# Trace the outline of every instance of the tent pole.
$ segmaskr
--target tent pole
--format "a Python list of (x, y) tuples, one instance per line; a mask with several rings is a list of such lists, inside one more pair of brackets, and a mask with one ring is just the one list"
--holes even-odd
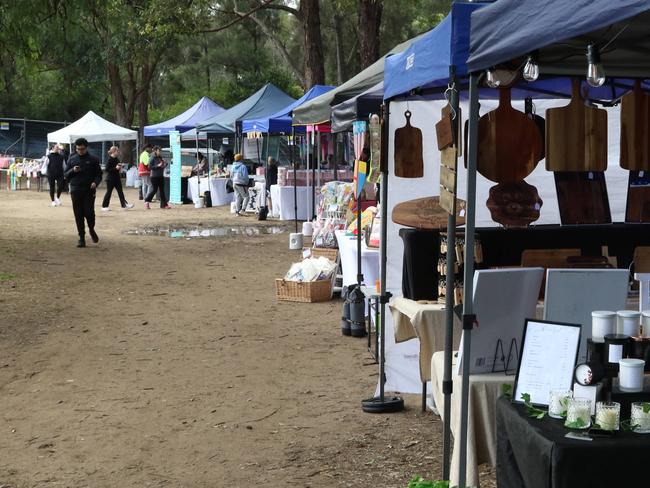
[(391, 295), (386, 289), (387, 261), (387, 244), (388, 196), (388, 169), (389, 101), (382, 108), (381, 147), (381, 227), (380, 250), (380, 323), (377, 331), (380, 335), (379, 367), (379, 397), (362, 400), (362, 410), (367, 413), (391, 413), (403, 410), (404, 402), (402, 398), (397, 396), (385, 397), (385, 325), (386, 307)]
[(295, 233), (298, 233), (298, 228), (297, 205), (297, 188), (296, 184), (297, 182), (297, 167), (296, 162), (294, 157), (294, 153), (296, 142), (295, 133), (295, 129), (292, 125), (291, 143), (290, 148), (290, 161), (293, 166), (294, 180), (294, 215), (295, 229)]
[[(453, 339), (453, 331), (455, 295), (454, 283), (455, 273), (455, 262), (452, 258), (455, 249), (456, 229), (456, 203), (454, 200), (453, 211), (448, 215), (447, 230), (447, 253), (445, 299), (446, 320), (444, 354), (444, 366), (442, 388), (444, 397), (443, 416), (443, 480), (450, 480), (451, 427), (451, 398), (453, 390), (452, 369)], [(458, 125), (459, 101), (458, 92), (455, 87), (455, 70), (453, 65), (450, 69), (450, 84), (452, 88), (450, 100), (451, 109), (456, 118), (452, 121), (456, 144), (460, 143), (458, 139)], [(454, 188), (454, 198), (456, 193)]]
[(477, 157), (478, 111), (478, 74), (471, 73), (469, 91), (470, 101), (469, 126), (467, 181), (467, 197), (465, 229), (464, 285), (463, 298), (463, 336), (461, 405), (460, 424), (459, 488), (466, 488), (468, 411), (470, 364), (471, 335), (476, 319), (473, 308), (474, 249)]

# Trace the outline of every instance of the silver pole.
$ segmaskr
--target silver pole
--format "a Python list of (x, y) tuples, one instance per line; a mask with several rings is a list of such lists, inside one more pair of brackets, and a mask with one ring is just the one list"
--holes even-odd
[(478, 114), (478, 74), (472, 73), (470, 77), (469, 95), (470, 99), (467, 181), (467, 198), (465, 228), (464, 286), (463, 299), (463, 341), (461, 403), (460, 425), (459, 488), (466, 488), (467, 442), (470, 355), (471, 345), (471, 333), (476, 319), (473, 313), (474, 244), (476, 193)]

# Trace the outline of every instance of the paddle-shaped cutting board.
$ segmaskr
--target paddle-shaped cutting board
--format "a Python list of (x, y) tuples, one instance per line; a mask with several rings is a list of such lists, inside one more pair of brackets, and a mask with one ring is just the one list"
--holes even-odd
[(636, 80), (633, 90), (622, 97), (620, 113), (620, 166), (625, 169), (633, 171), (650, 171), (650, 95), (641, 89), (639, 80)]
[(575, 78), (572, 88), (572, 98), (569, 104), (563, 107), (547, 109), (546, 114), (546, 169), (550, 171), (575, 171), (579, 172), (596, 171), (605, 171), (607, 167), (607, 114), (606, 110), (593, 107), (588, 107), (580, 93), (580, 82)]
[(424, 166), (423, 161), (423, 156), (422, 133), (420, 129), (412, 126), (410, 122), (411, 116), (411, 111), (405, 111), (406, 122), (405, 126), (395, 130), (394, 149), (395, 175), (399, 177), (410, 178), (416, 178), (423, 177)]
[(477, 171), (495, 183), (514, 183), (522, 180), (532, 172), (540, 160), (542, 151), (542, 140), (538, 129), (534, 122), (524, 113), (514, 109), (511, 105), (510, 88), (501, 88), (499, 106), (494, 110), (484, 115), (479, 119), (478, 132)]
[[(439, 196), (416, 199), (400, 203), (395, 206), (392, 213), (392, 219), (395, 223), (409, 227), (430, 230), (446, 229), (449, 214), (439, 204)], [(465, 201), (457, 198), (456, 207), (457, 213), (456, 220), (456, 224), (460, 226), (464, 224)]]

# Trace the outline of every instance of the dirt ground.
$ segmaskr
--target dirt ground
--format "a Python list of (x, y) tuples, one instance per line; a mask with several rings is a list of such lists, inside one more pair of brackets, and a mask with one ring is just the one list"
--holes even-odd
[[(278, 487), (404, 487), (415, 473), (431, 479), (440, 476), (441, 422), (431, 414), (419, 412), (419, 396), (406, 396), (407, 409), (399, 414), (371, 415), (361, 412), (360, 399), (373, 395), (379, 370), (366, 351), (365, 341), (341, 336), (339, 326), (341, 303), (299, 304), (276, 301), (274, 283), (300, 255), (288, 250), (288, 233), (188, 239), (146, 235), (128, 235), (127, 231), (150, 226), (181, 225), (210, 227), (233, 224), (260, 227), (279, 224), (232, 216), (225, 207), (197, 210), (188, 205), (171, 210), (144, 210), (133, 189), (126, 196), (137, 205), (132, 211), (121, 211), (114, 195), (111, 212), (97, 214), (100, 243), (78, 250), (70, 199), (64, 194), (62, 207), (50, 208), (46, 193), (1, 191), (0, 196), (0, 487)], [(494, 473), (486, 468), (483, 486), (494, 486)]]

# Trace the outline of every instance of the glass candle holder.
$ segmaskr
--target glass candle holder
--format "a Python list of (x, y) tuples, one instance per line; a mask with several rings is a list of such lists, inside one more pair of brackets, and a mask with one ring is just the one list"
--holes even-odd
[(567, 415), (565, 426), (570, 428), (579, 429), (586, 429), (590, 427), (591, 423), (591, 399), (576, 397), (568, 400)]
[(650, 404), (643, 402), (634, 402), (631, 406), (631, 421), (630, 421), (633, 431), (639, 433), (650, 433)]
[(595, 423), (598, 424), (601, 429), (606, 430), (619, 430), (620, 412), (620, 403), (616, 402), (611, 402), (601, 401), (596, 403), (596, 414)]
[(553, 418), (560, 419), (565, 417), (567, 413), (568, 405), (568, 401), (572, 398), (573, 394), (571, 390), (552, 390), (550, 393), (549, 402), (548, 415)]

